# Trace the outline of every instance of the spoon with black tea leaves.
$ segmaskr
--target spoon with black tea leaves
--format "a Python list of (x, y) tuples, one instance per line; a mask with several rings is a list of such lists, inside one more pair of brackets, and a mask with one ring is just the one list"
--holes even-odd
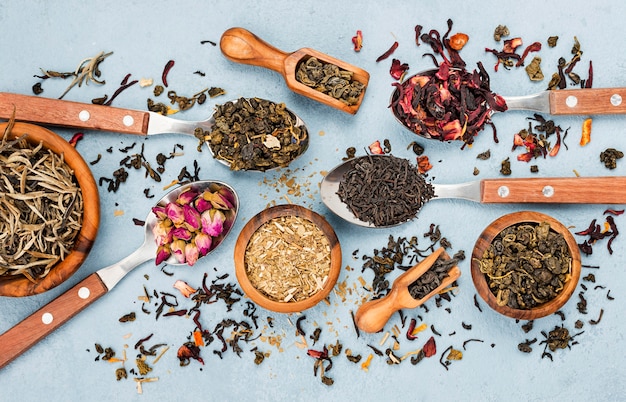
[[(104, 131), (145, 136), (150, 136), (164, 134), (184, 134), (194, 136), (196, 128), (201, 128), (205, 131), (211, 131), (215, 124), (215, 114), (205, 121), (188, 121), (167, 117), (155, 112), (120, 108), (26, 95), (0, 92), (0, 118), (10, 118), (15, 111), (15, 120), (79, 129)], [(309, 142), (308, 131), (305, 138), (300, 142), (298, 151), (288, 163), (292, 162), (298, 158), (307, 150)], [(306, 126), (303, 120), (291, 110), (287, 110), (293, 120), (292, 128), (298, 128), (305, 132)], [(220, 163), (231, 168), (231, 161), (216, 155), (207, 141), (207, 146), (213, 157)], [(264, 171), (286, 166), (282, 165), (268, 168), (260, 166), (246, 170)], [(250, 103), (251, 99), (263, 100), (256, 98), (241, 98), (231, 102), (235, 104), (242, 100)], [(270, 146), (277, 146), (273, 142)]]
[[(471, 97), (475, 95), (480, 98), (490, 95), (482, 86), (488, 84), (488, 77), (483, 79), (480, 90), (468, 90), (471, 94), (465, 96), (463, 101), (459, 98), (448, 104), (457, 104), (464, 109), (465, 115), (476, 117), (472, 122), (455, 124), (455, 119), (450, 117), (445, 131), (434, 125), (433, 113), (451, 112), (451, 115), (459, 115), (459, 110), (433, 105), (442, 104), (438, 101), (427, 99), (419, 101), (420, 107), (416, 106), (417, 101), (413, 88), (418, 86), (423, 88), (435, 74), (443, 71), (436, 80), (438, 86), (454, 74), (458, 75), (457, 82), (471, 79), (475, 80), (482, 75), (455, 68), (446, 69), (443, 62), (439, 69), (433, 69), (419, 72), (397, 84), (390, 98), (390, 108), (396, 120), (410, 131), (424, 138), (446, 141), (456, 139), (460, 140), (464, 128), (469, 131), (474, 124), (475, 134), (483, 129), (485, 114), (489, 119), (495, 112), (521, 110), (556, 115), (591, 115), (626, 114), (626, 87), (547, 90), (529, 95), (515, 96), (502, 96), (492, 92), (494, 105), (490, 105), (483, 99), (475, 109), (468, 110)], [(450, 90), (443, 95), (438, 91), (428, 91), (429, 94), (438, 94), (442, 96), (455, 96)], [(506, 110), (500, 110), (502, 105), (495, 104), (503, 101), (506, 105)], [(477, 112), (481, 107), (485, 109), (481, 113)], [(441, 118), (436, 124), (441, 125)]]
[[(593, 204), (626, 204), (626, 177), (609, 177), (536, 178), (512, 178), (486, 179), (456, 184), (444, 184), (428, 183), (433, 187), (434, 195), (426, 204), (435, 200), (450, 198), (463, 199), (480, 203), (516, 203)], [(347, 204), (342, 201), (337, 193), (345, 174), (351, 170), (356, 162), (364, 158), (396, 158), (391, 155), (367, 155), (345, 161), (331, 170), (322, 180), (320, 190), (321, 198), (325, 205), (334, 213), (348, 222), (361, 226), (382, 228), (404, 223), (400, 222), (384, 226), (377, 226), (356, 217)]]
[[(0, 369), (8, 364), (38, 342), (68, 321), (108, 292), (133, 269), (157, 256), (157, 244), (153, 229), (158, 223), (157, 215), (150, 210), (144, 225), (145, 236), (143, 244), (135, 251), (120, 261), (97, 271), (88, 276), (76, 285), (4, 333), (0, 335)], [(166, 194), (156, 205), (163, 206), (175, 201), (184, 191), (193, 190), (200, 193), (206, 190), (213, 192), (218, 191), (225, 191), (233, 207), (228, 222), (234, 222), (239, 208), (239, 200), (236, 192), (232, 187), (225, 183), (217, 181), (198, 181), (178, 187)], [(223, 233), (218, 237), (213, 239), (213, 245), (205, 256), (211, 253), (221, 244), (232, 228), (232, 224), (225, 225)], [(173, 255), (163, 262), (169, 265), (183, 265)]]

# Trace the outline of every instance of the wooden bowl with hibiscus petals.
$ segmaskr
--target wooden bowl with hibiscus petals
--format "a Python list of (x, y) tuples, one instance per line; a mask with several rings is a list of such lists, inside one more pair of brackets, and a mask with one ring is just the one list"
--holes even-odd
[(471, 271), (473, 282), (479, 295), (493, 310), (508, 317), (523, 320), (533, 320), (553, 314), (565, 305), (573, 293), (578, 283), (581, 271), (581, 261), (579, 248), (571, 232), (561, 223), (548, 215), (531, 211), (522, 211), (502, 216), (486, 227), (477, 240), (472, 254)]
[[(15, 123), (8, 135), (7, 140), (14, 139), (26, 134), (26, 141), (35, 147), (42, 142), (44, 148), (50, 150), (58, 155), (62, 155), (65, 162), (73, 172), (76, 181), (82, 193), (83, 206), (81, 227), (75, 238), (72, 250), (63, 259), (52, 266), (45, 276), (36, 278), (28, 278), (22, 274), (14, 275), (0, 275), (0, 296), (19, 297), (34, 295), (47, 291), (61, 284), (73, 275), (80, 267), (87, 257), (93, 245), (97, 235), (100, 219), (100, 210), (98, 189), (93, 176), (87, 164), (75, 148), (67, 141), (53, 132), (40, 126), (23, 123)], [(9, 123), (1, 123), (0, 128), (0, 138), (5, 131)]]
[(244, 292), (253, 302), (266, 309), (281, 313), (301, 312), (314, 306), (327, 297), (336, 283), (340, 273), (342, 260), (340, 244), (334, 231), (328, 222), (320, 215), (306, 208), (291, 203), (272, 207), (261, 211), (244, 226), (237, 240), (234, 251), (235, 269), (237, 279)]

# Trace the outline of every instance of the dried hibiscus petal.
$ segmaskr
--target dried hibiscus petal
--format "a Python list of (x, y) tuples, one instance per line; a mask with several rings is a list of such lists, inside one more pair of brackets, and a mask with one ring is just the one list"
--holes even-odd
[(190, 359), (194, 359), (204, 365), (204, 361), (200, 356), (200, 348), (193, 343), (195, 342), (187, 342), (180, 347), (177, 353), (177, 357), (179, 360), (181, 366), (186, 366), (190, 363)]
[(393, 43), (393, 44), (388, 50), (376, 59), (376, 62), (379, 62), (386, 59), (396, 50), (399, 45), (399, 44), (397, 41)]
[(356, 30), (356, 35), (352, 38), (352, 42), (354, 46), (354, 50), (355, 52), (359, 52), (362, 48), (363, 41), (362, 32), (361, 30)]
[(400, 80), (404, 73), (409, 69), (409, 65), (406, 63), (402, 63), (397, 59), (393, 58), (392, 63), (390, 70), (390, 73), (393, 78), (397, 80)]
[(423, 350), (425, 357), (430, 357), (436, 354), (436, 345), (435, 340), (433, 336), (431, 336), (428, 341), (424, 344)]

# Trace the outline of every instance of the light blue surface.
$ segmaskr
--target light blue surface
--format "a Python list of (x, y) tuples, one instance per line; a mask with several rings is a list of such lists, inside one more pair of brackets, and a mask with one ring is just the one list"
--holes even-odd
[[(340, 162), (347, 147), (355, 146), (360, 154), (372, 141), (390, 138), (394, 155), (414, 157), (405, 147), (416, 138), (397, 124), (387, 109), (392, 79), (389, 75), (390, 60), (374, 62), (396, 39), (400, 45), (392, 57), (410, 64), (410, 74), (432, 66), (422, 55), (429, 49), (414, 44), (414, 25), (445, 32), (447, 18), (454, 20), (453, 32), (466, 32), (471, 40), (461, 54), (470, 67), (482, 60), (491, 74), (492, 88), (503, 95), (524, 95), (544, 90), (560, 56), (569, 60), (574, 35), (580, 40), (584, 58), (576, 69), (584, 78), (589, 60), (594, 61), (594, 87), (626, 86), (626, 56), (623, 51), (626, 2), (589, 2), (501, 1), (493, 2), (415, 1), (395, 3), (316, 1), (152, 1), (101, 2), (73, 1), (6, 1), (0, 4), (0, 32), (3, 44), (0, 59), (0, 91), (30, 94), (40, 68), (69, 72), (83, 59), (107, 50), (115, 52), (101, 65), (105, 86), (90, 84), (72, 89), (65, 99), (85, 102), (115, 91), (127, 72), (135, 79), (152, 78), (158, 83), (164, 64), (172, 58), (176, 63), (169, 76), (170, 87), (183, 95), (213, 86), (225, 88), (227, 95), (172, 117), (193, 120), (209, 117), (214, 104), (242, 96), (256, 96), (284, 103), (303, 118), (311, 132), (309, 151), (287, 170), (269, 173), (233, 173), (210, 158), (207, 152), (197, 153), (195, 138), (171, 135), (143, 139), (121, 134), (88, 132), (77, 148), (89, 163), (101, 152), (103, 160), (91, 167), (95, 178), (110, 177), (124, 155), (117, 150), (137, 142), (134, 153), (144, 144), (146, 158), (153, 163), (158, 152), (170, 153), (176, 143), (183, 144), (185, 156), (168, 160), (161, 184), (144, 178), (143, 171), (134, 171), (116, 194), (100, 188), (102, 219), (97, 240), (85, 265), (65, 284), (42, 295), (26, 298), (0, 298), (0, 333), (14, 325), (94, 271), (126, 257), (142, 243), (143, 229), (133, 224), (132, 218), (144, 219), (153, 201), (165, 193), (162, 187), (175, 178), (183, 165), (193, 170), (193, 161), (198, 160), (201, 178), (224, 180), (236, 187), (243, 205), (233, 232), (220, 249), (191, 268), (173, 268), (174, 276), (165, 276), (150, 262), (138, 268), (102, 299), (0, 371), (0, 400), (149, 400), (178, 401), (213, 400), (543, 400), (623, 400), (625, 361), (623, 357), (625, 295), (624, 238), (617, 236), (610, 256), (603, 241), (594, 247), (593, 256), (583, 256), (583, 264), (600, 266), (599, 270), (583, 269), (583, 277), (593, 271), (597, 282), (587, 284), (588, 315), (579, 315), (576, 306), (581, 285), (563, 309), (569, 330), (577, 318), (584, 320), (584, 330), (571, 349), (553, 352), (554, 361), (541, 358), (541, 333), (563, 323), (557, 315), (535, 321), (533, 332), (525, 335), (519, 322), (493, 313), (481, 300), (482, 313), (476, 309), (468, 259), (462, 263), (457, 297), (439, 309), (430, 301), (427, 315), (421, 310), (404, 312), (410, 317), (420, 314), (443, 335), (437, 338), (437, 355), (414, 366), (407, 361), (398, 366), (388, 366), (383, 358), (375, 356), (367, 373), (341, 355), (333, 359), (333, 387), (324, 386), (313, 374), (313, 359), (296, 345), (295, 316), (288, 317), (258, 309), (260, 327), (266, 326), (266, 316), (274, 316), (274, 327), (264, 331), (264, 335), (280, 335), (283, 352), (260, 340), (245, 346), (241, 358), (229, 351), (221, 361), (208, 347), (201, 352), (207, 364), (179, 367), (175, 353), (194, 327), (191, 319), (143, 315), (138, 297), (145, 287), (168, 292), (177, 278), (199, 287), (203, 275), (231, 274), (227, 281), (235, 282), (232, 253), (237, 236), (246, 221), (269, 204), (286, 202), (284, 197), (323, 214), (335, 228), (343, 249), (343, 267), (339, 281), (358, 289), (344, 301), (333, 293), (329, 302), (305, 312), (308, 335), (316, 325), (322, 328), (322, 337), (313, 349), (339, 341), (355, 354), (368, 355), (367, 343), (378, 347), (383, 334), (355, 336), (350, 314), (368, 293), (360, 289), (359, 275), (371, 282), (371, 270), (362, 274), (360, 257), (386, 245), (388, 236), (420, 236), (435, 222), (454, 247), (470, 255), (476, 238), (491, 221), (506, 213), (529, 209), (549, 214), (576, 231), (585, 229), (593, 218), (603, 222), (606, 205), (578, 206), (479, 205), (465, 201), (441, 200), (426, 204), (417, 220), (395, 228), (381, 230), (356, 227), (337, 219), (320, 201), (318, 186), (323, 174)], [(219, 41), (222, 31), (234, 26), (244, 27), (288, 53), (307, 46), (364, 68), (372, 75), (363, 105), (354, 117), (290, 92), (277, 72), (231, 63), (222, 56), (218, 47), (199, 43), (203, 40)], [(422, 141), (433, 167), (428, 176), (440, 184), (474, 180), (473, 167), (480, 169), (479, 179), (499, 177), (500, 162), (510, 156), (514, 178), (531, 176), (528, 164), (517, 162), (511, 148), (513, 134), (526, 126), (530, 113), (513, 112), (494, 116), (500, 142), (495, 145), (489, 128), (480, 135), (472, 148), (461, 151), (459, 145)], [(578, 145), (583, 116), (554, 118), (558, 125), (571, 130), (558, 157), (532, 161), (540, 167), (533, 177), (564, 176), (625, 175), (623, 159), (616, 170), (607, 170), (598, 160), (599, 153), (610, 146), (624, 151), (624, 116), (594, 117), (591, 143), (583, 148)], [(171, 347), (149, 374), (160, 379), (144, 385), (140, 396), (132, 379), (116, 382), (114, 372), (118, 365), (95, 360), (94, 342), (113, 347), (120, 356), (126, 343), (129, 368), (134, 367), (134, 342), (154, 332), (150, 344), (164, 342)], [(522, 68), (493, 73), (494, 55), (485, 52), (484, 47), (502, 47), (491, 38), (495, 26), (504, 24), (527, 44), (541, 40), (545, 82), (531, 83)], [(144, 109), (153, 89), (133, 86), (115, 100), (113, 106)], [(449, 345), (463, 351), (463, 358), (445, 369), (437, 360)], [(204, 308), (203, 318), (211, 328), (224, 314), (221, 302)], [(432, 333), (427, 329), (413, 343), (404, 339), (404, 327), (399, 355), (422, 346)], [(47, 80), (42, 97), (58, 97), (69, 83)], [(283, 174), (296, 180), (302, 195), (290, 195), (278, 179)], [(252, 346), (272, 353), (259, 367), (253, 363)], [(363, 50), (354, 53), (351, 40), (357, 29), (363, 31)], [(537, 337), (531, 354), (519, 353), (516, 344)], [(120, 324), (117, 319), (133, 310), (139, 317), (134, 323)], [(548, 48), (544, 41), (553, 34), (560, 37), (557, 48)], [(490, 148), (491, 160), (478, 161), (476, 155)], [(243, 304), (235, 305), (233, 317), (242, 319)], [(55, 129), (68, 140), (76, 130)], [(587, 322), (598, 317), (601, 307), (605, 312), (598, 326)], [(396, 314), (384, 330), (402, 324)], [(147, 187), (157, 197), (149, 201), (142, 192)], [(470, 342), (464, 351), (463, 342), (474, 337), (485, 342)], [(624, 225), (624, 217), (615, 217), (619, 229)], [(206, 73), (205, 77), (193, 74), (197, 69)], [(461, 322), (473, 325), (469, 332)], [(615, 300), (606, 299), (608, 289)]]

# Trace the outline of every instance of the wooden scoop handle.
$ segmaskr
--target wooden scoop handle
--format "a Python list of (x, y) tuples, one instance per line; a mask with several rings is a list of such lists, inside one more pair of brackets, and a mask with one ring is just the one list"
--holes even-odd
[(486, 203), (577, 203), (600, 204), (626, 204), (626, 177), (572, 177), (570, 178), (525, 178), (503, 179), (488, 179), (481, 181), (481, 202)]
[(42, 339), (50, 334), (88, 306), (105, 294), (108, 290), (101, 280), (97, 273), (93, 273), (72, 288), (4, 333), (0, 337), (0, 369), (8, 364)]
[(124, 109), (107, 106), (83, 103), (26, 95), (7, 93), (0, 93), (0, 118), (9, 119), (15, 110), (15, 120), (82, 129), (90, 129), (139, 135), (147, 135), (149, 116), (148, 112)]
[(588, 89), (579, 89), (557, 90), (550, 91), (550, 113), (553, 115), (590, 115), (613, 114), (622, 114), (626, 113), (626, 88), (590, 88)]
[(263, 67), (273, 70), (285, 76), (285, 61), (289, 54), (272, 46), (246, 29), (236, 27), (229, 29), (223, 33), (220, 42), (220, 48), (225, 57), (234, 62)]

